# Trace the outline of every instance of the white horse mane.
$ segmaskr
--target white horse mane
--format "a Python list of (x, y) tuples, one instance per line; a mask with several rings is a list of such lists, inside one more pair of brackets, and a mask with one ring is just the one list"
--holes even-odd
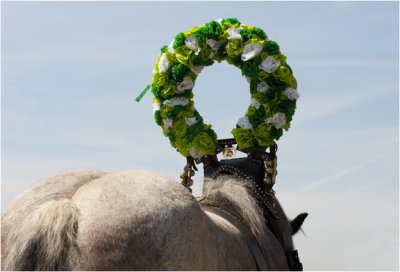
[(247, 188), (249, 188), (249, 182), (243, 181), (239, 181), (233, 178), (225, 176), (226, 177), (220, 177), (216, 179), (206, 179), (204, 182), (203, 194), (204, 200), (202, 200), (203, 203), (219, 207), (228, 211), (232, 211), (239, 216), (241, 220), (258, 240), (266, 234), (266, 227), (263, 214), (261, 209), (254, 198), (251, 195)]

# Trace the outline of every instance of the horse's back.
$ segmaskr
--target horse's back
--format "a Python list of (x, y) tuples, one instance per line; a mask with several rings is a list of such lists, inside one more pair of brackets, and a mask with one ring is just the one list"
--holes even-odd
[(81, 187), (75, 194), (72, 200), (80, 211), (79, 232), (77, 239), (81, 251), (73, 253), (75, 262), (70, 264), (74, 269), (85, 270), (99, 269), (104, 270), (165, 270), (169, 268), (179, 269), (180, 263), (184, 269), (188, 265), (177, 260), (176, 252), (181, 252), (184, 247), (191, 248), (196, 241), (193, 235), (204, 228), (205, 218), (196, 201), (187, 189), (178, 183), (164, 176), (145, 171), (131, 170), (108, 174)]
[[(10, 264), (2, 267), (12, 270), (162, 270), (252, 270), (254, 263), (246, 245), (235, 227), (222, 219), (203, 212), (196, 200), (185, 187), (169, 178), (153, 172), (134, 170), (112, 173), (89, 170), (59, 174), (43, 181), (29, 189), (13, 202), (2, 216), (2, 265), (5, 256)], [(7, 258), (11, 247), (11, 258)], [(44, 251), (35, 252), (38, 248)]]

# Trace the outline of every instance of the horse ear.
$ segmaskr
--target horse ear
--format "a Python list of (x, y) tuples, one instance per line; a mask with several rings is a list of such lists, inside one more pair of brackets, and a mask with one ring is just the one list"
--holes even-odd
[(292, 235), (293, 235), (298, 232), (298, 231), (301, 227), (304, 221), (308, 215), (308, 213), (302, 213), (298, 215), (297, 215), (295, 219), (291, 220), (290, 223), (292, 230)]

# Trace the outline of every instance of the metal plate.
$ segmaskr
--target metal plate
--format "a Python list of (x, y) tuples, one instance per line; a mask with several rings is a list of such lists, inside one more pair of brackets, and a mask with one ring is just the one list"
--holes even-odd
[(236, 155), (236, 148), (232, 146), (233, 147), (225, 147), (222, 153), (223, 157), (228, 160), (233, 159)]

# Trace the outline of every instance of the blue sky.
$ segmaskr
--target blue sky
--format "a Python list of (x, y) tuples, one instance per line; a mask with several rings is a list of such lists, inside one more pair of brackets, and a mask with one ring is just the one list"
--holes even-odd
[[(83, 2), (2, 2), (1, 51), (1, 136), (1, 197), (2, 210), (21, 192), (37, 181), (57, 172), (80, 168), (91, 168), (113, 171), (135, 168), (154, 170), (177, 179), (186, 160), (173, 149), (153, 120), (150, 93), (138, 104), (133, 100), (151, 80), (153, 66), (162, 46), (169, 43), (177, 33), (218, 18), (236, 17), (243, 23), (259, 27), (279, 43), (297, 79), (300, 96), (291, 129), (279, 140), (277, 185), (276, 192), (290, 218), (303, 211), (311, 213), (304, 226), (307, 237), (300, 234), (294, 238), (306, 270), (398, 270), (399, 222), (399, 134), (399, 55), (398, 2)], [(243, 115), (250, 101), (247, 84), (237, 68), (221, 63), (205, 68), (197, 80), (194, 90), (196, 107), (207, 122), (211, 123), (221, 138), (228, 137), (238, 118)], [(200, 194), (202, 175), (197, 173), (195, 193)]]

